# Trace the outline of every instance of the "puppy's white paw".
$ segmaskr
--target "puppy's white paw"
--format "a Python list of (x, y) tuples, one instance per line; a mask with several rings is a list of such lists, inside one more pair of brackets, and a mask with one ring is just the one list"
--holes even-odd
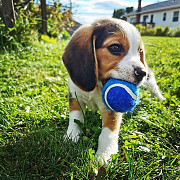
[(83, 115), (81, 111), (71, 111), (70, 113), (70, 117), (69, 124), (66, 135), (64, 136), (69, 139), (70, 139), (74, 142), (78, 142), (80, 135), (80, 134), (82, 131), (79, 125), (77, 124), (81, 123), (79, 124), (83, 124), (84, 120), (83, 122)]
[(111, 157), (108, 155), (104, 153), (102, 154), (97, 153), (99, 154), (96, 153), (96, 155), (97, 159), (100, 164), (109, 164), (107, 163), (111, 161)]
[(105, 163), (107, 164), (111, 159), (111, 155), (113, 154), (117, 154), (118, 152), (118, 133), (116, 132), (114, 132), (107, 128), (103, 128), (103, 129), (99, 137), (98, 149), (96, 153), (96, 156), (98, 160), (104, 164)]
[(118, 149), (113, 149), (113, 151), (101, 152), (97, 151), (96, 156), (99, 162), (103, 164), (109, 164), (110, 163), (112, 158), (111, 159), (111, 155), (116, 154), (118, 153)]
[(69, 126), (67, 132), (65, 136), (65, 138), (71, 139), (73, 142), (78, 142), (80, 135), (81, 131), (80, 127), (76, 124), (72, 125), (74, 126)]

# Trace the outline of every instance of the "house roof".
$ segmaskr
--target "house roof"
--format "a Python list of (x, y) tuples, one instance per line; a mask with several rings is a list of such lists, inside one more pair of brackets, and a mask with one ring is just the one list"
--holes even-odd
[(167, 0), (169, 1), (165, 1), (157, 3), (156, 3), (142, 7), (140, 12), (134, 11), (124, 16), (126, 16), (126, 17), (138, 14), (142, 14), (156, 11), (168, 10), (169, 9), (179, 8), (180, 6), (180, 0)]

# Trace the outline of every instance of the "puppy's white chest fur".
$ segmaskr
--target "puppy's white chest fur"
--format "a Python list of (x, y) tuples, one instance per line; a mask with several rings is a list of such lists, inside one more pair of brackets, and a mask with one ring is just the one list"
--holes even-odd
[(101, 92), (101, 85), (97, 86), (93, 91), (87, 92), (84, 91), (79, 88), (72, 82), (71, 78), (70, 77), (68, 81), (69, 83), (69, 91), (71, 98), (74, 98), (78, 100), (79, 105), (83, 108), (86, 106), (92, 110), (96, 111), (97, 110), (101, 110), (104, 106), (102, 101)]

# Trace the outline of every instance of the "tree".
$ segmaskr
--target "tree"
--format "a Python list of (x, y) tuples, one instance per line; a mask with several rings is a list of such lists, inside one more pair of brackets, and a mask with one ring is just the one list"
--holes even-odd
[(133, 11), (133, 7), (128, 7), (127, 6), (126, 11), (127, 14)]
[(124, 16), (122, 15), (125, 15), (125, 10), (123, 9), (116, 9), (118, 10), (114, 10), (113, 14), (113, 18), (117, 18), (120, 19)]
[(41, 8), (42, 22), (42, 30), (44, 34), (47, 34), (47, 13), (46, 4), (46, 0), (41, 0)]
[(120, 9), (114, 10), (113, 15), (114, 19), (115, 18), (126, 20), (126, 16), (125, 18), (124, 15), (129, 13), (133, 11), (133, 7), (128, 7), (125, 9)]
[[(15, 20), (13, 0), (2, 0), (2, 6), (1, 10), (2, 18), (4, 22), (5, 26), (8, 30), (8, 28), (13, 28), (15, 24)], [(11, 31), (11, 35), (13, 35), (15, 32), (16, 31)]]

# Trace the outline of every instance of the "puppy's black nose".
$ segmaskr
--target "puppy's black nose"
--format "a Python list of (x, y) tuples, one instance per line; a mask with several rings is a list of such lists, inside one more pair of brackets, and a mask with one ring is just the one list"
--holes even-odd
[(145, 75), (146, 77), (146, 72), (140, 68), (135, 68), (134, 71), (135, 76), (138, 81), (141, 81), (142, 80)]

